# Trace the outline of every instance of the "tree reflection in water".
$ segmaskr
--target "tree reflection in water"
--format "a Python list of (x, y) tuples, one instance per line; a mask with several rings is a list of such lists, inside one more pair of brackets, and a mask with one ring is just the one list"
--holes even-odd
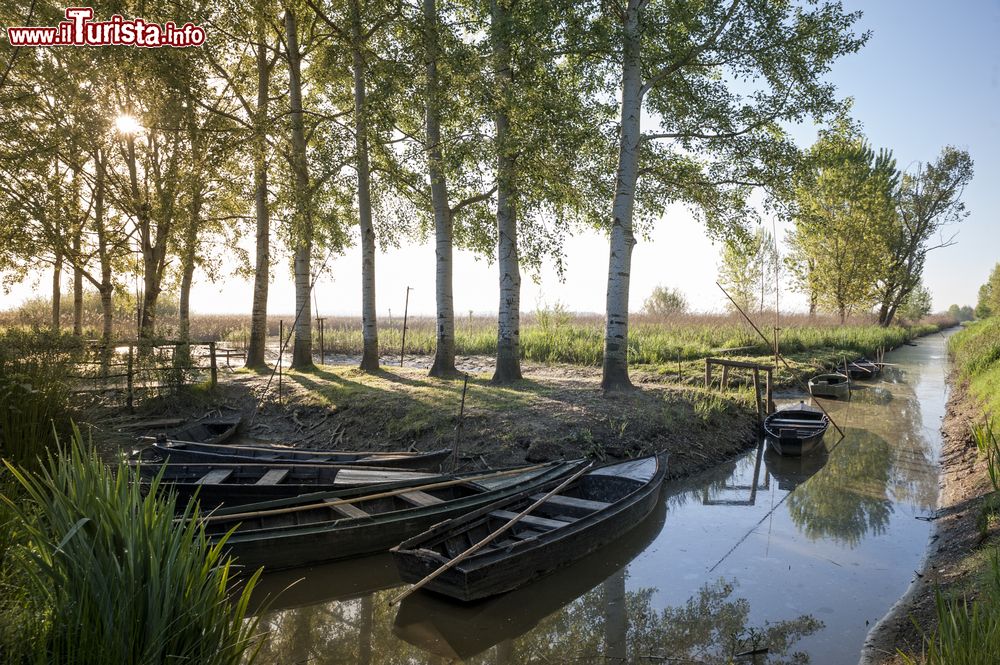
[[(796, 642), (824, 627), (821, 622), (807, 615), (758, 627), (750, 626), (750, 605), (746, 599), (733, 597), (737, 585), (722, 579), (707, 585), (680, 607), (654, 608), (655, 587), (627, 591), (624, 568), (593, 589), (552, 614), (539, 619), (534, 628), (516, 638), (504, 637), (490, 642), (490, 625), (478, 626), (478, 654), (443, 653), (443, 645), (433, 647), (439, 653), (429, 653), (394, 636), (391, 631), (395, 609), (388, 604), (398, 591), (388, 590), (358, 599), (332, 602), (276, 613), (268, 618), (265, 625), (273, 632), (262, 648), (259, 662), (266, 664), (308, 663), (313, 664), (355, 663), (388, 664), (464, 662), (478, 664), (575, 662), (580, 663), (641, 663), (678, 661), (696, 663), (759, 662), (774, 665), (803, 665), (810, 662), (807, 655), (792, 651)], [(765, 646), (768, 650), (767, 660), (732, 660), (733, 655)], [(477, 630), (472, 621), (462, 625), (464, 630)], [(526, 605), (521, 611), (529, 614), (532, 608)], [(490, 622), (503, 622), (491, 615)]]

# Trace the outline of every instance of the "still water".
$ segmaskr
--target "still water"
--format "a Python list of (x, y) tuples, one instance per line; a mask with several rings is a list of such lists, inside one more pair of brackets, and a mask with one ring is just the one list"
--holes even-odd
[[(944, 416), (947, 362), (944, 337), (935, 334), (885, 356), (890, 366), (878, 380), (859, 382), (850, 402), (823, 402), (846, 435), (842, 438), (830, 427), (824, 451), (800, 460), (775, 456), (761, 447), (696, 477), (665, 483), (661, 505), (642, 525), (616, 544), (527, 588), (473, 606), (461, 607), (421, 592), (392, 607), (390, 602), (402, 588), (388, 555), (273, 575), (264, 580), (262, 590), (273, 597), (263, 622), (272, 632), (261, 653), (263, 663), (608, 663), (723, 663), (802, 663), (834, 665), (857, 662), (866, 633), (905, 591), (923, 559), (930, 529), (928, 518), (936, 507), (940, 419)], [(783, 395), (777, 401), (799, 400), (799, 395)]]

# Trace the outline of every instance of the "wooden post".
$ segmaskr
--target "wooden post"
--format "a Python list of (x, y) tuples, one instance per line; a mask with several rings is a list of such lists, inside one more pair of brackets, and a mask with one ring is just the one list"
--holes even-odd
[(729, 365), (723, 364), (722, 372), (722, 376), (721, 380), (720, 387), (723, 391), (727, 389), (729, 384)]
[(775, 409), (772, 393), (773, 385), (773, 380), (772, 371), (769, 367), (767, 370), (765, 391), (766, 393), (766, 406), (768, 414), (773, 413)]
[(319, 331), (320, 364), (324, 364), (325, 360), (324, 329), (325, 317), (316, 317), (317, 324)]
[(705, 361), (705, 388), (708, 389), (711, 387), (711, 376), (712, 372), (710, 359), (706, 358)]
[(762, 425), (764, 417), (760, 381), (759, 369), (755, 368), (753, 370), (753, 380), (755, 395), (755, 404), (757, 412), (758, 423)]
[(468, 373), (466, 373), (464, 378), (460, 409), (459, 419), (456, 428), (455, 440), (453, 447), (453, 452), (451, 472), (454, 473), (457, 465), (460, 441), (464, 419), (464, 411), (468, 382)]
[(216, 352), (216, 345), (215, 341), (209, 341), (210, 367), (210, 384), (213, 389), (217, 386), (218, 376)]
[(681, 352), (678, 348), (677, 355), (677, 379), (679, 383), (682, 379), (681, 364)]
[(774, 354), (775, 372), (777, 372), (779, 368), (779, 329), (776, 325), (774, 328)]
[(278, 369), (278, 376), (279, 380), (278, 385), (279, 406), (282, 402), (282, 385), (283, 363), (283, 357), (282, 359), (284, 341), (283, 328), (283, 319), (279, 321), (279, 340)]
[(409, 293), (412, 289), (407, 285), (404, 309), (404, 318), (402, 332), (400, 363), (400, 367), (403, 366), (405, 351), (405, 343), (407, 327), (408, 309), (408, 303)]
[(134, 358), (133, 345), (130, 343), (128, 347), (127, 370), (127, 405), (130, 411), (133, 409), (133, 393), (134, 383), (133, 376)]

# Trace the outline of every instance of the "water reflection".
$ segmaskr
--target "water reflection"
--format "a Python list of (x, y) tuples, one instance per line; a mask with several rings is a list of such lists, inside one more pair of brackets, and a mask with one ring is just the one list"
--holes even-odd
[[(519, 591), (467, 606), (421, 592), (409, 597), (397, 608), (389, 605), (400, 583), (388, 556), (268, 576), (255, 599), (271, 594), (272, 610), (263, 621), (275, 631), (261, 653), (263, 663), (523, 663), (527, 662), (636, 663), (804, 663), (830, 665), (854, 661), (864, 639), (867, 621), (875, 622), (905, 589), (927, 539), (929, 525), (912, 517), (936, 506), (937, 425), (944, 401), (943, 362), (943, 339), (893, 354), (900, 366), (886, 369), (881, 380), (860, 382), (851, 401), (823, 402), (846, 433), (841, 441), (831, 429), (822, 451), (800, 458), (782, 458), (763, 446), (696, 476), (665, 484), (662, 504), (641, 526), (610, 547)], [(767, 656), (736, 657), (766, 647)], [(273, 597), (301, 576), (306, 580)]]

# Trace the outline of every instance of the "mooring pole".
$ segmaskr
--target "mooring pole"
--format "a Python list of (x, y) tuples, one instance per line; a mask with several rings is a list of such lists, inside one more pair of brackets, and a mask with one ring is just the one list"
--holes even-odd
[(409, 294), (412, 288), (407, 285), (404, 309), (404, 318), (402, 332), (400, 363), (401, 368), (403, 365), (405, 353), (405, 343), (407, 327), (408, 313), (408, 304)]
[(461, 436), (464, 419), (464, 409), (466, 398), (469, 374), (467, 372), (464, 377), (459, 418), (456, 428), (455, 441), (454, 440), (451, 472), (454, 473), (457, 466), (458, 456)]
[(279, 406), (282, 402), (282, 382), (283, 360), (282, 356), (284, 335), (283, 334), (283, 319), (279, 321), (279, 341), (278, 366), (278, 388)]
[(324, 327), (325, 317), (316, 317), (317, 325), (319, 332), (320, 360), (320, 364), (324, 364), (325, 362), (324, 332)]

